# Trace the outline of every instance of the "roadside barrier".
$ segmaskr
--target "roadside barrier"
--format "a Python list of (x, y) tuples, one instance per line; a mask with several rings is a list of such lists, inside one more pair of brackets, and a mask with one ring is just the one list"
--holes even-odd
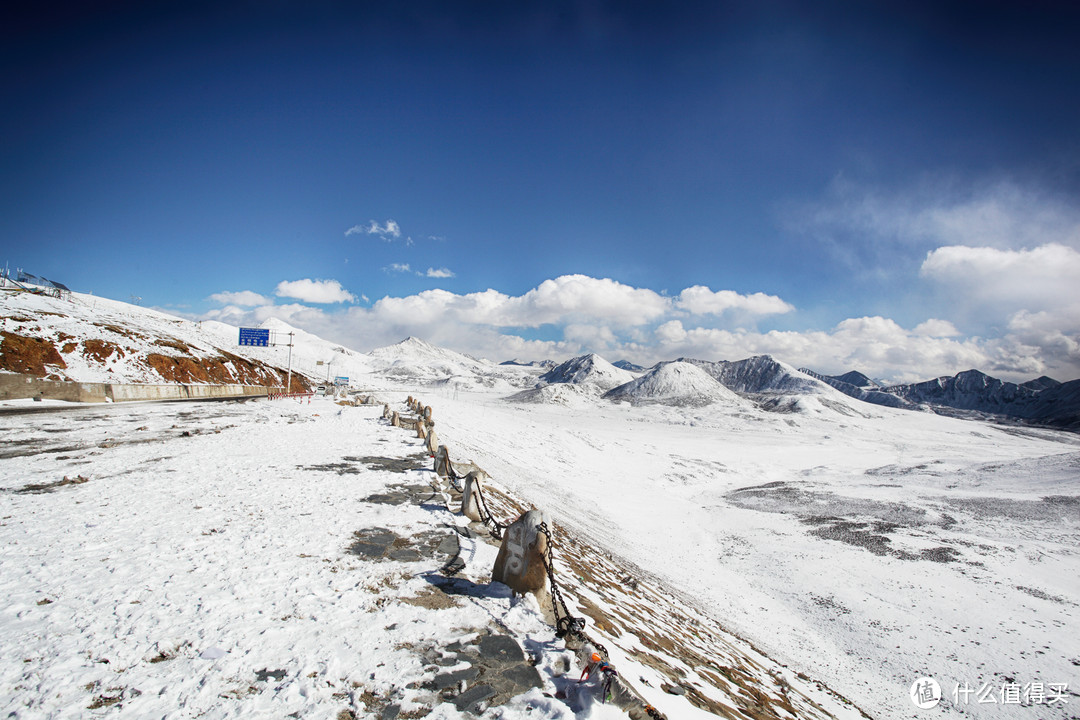
[(289, 399), (294, 398), (302, 401), (306, 398), (309, 403), (314, 394), (313, 392), (308, 392), (286, 393), (283, 392), (279, 393), (268, 393), (267, 398), (271, 400), (284, 399)]
[(428, 430), (426, 439), (421, 433), (425, 425), (431, 426), (432, 409), (410, 395), (405, 404), (418, 418), (403, 422), (397, 412), (384, 405), (383, 415), (393, 426), (417, 427), (417, 437), (425, 439), (425, 447), (434, 460), (434, 470), (439, 479), (445, 479), (453, 490), (461, 494), (461, 513), (471, 520), (486, 525), (492, 538), (502, 541), (492, 572), (492, 581), (504, 582), (517, 594), (532, 593), (542, 605), (547, 605), (554, 616), (556, 635), (575, 656), (583, 669), (580, 682), (594, 688), (602, 703), (609, 703), (625, 711), (632, 720), (667, 720), (666, 716), (653, 707), (621, 676), (610, 662), (607, 649), (585, 633), (586, 620), (570, 613), (555, 576), (553, 555), (554, 535), (546, 515), (538, 510), (529, 510), (512, 522), (502, 523), (493, 516), (485, 499), (483, 487), (488, 474), (473, 462), (452, 462), (447, 445), (440, 445), (434, 429)]

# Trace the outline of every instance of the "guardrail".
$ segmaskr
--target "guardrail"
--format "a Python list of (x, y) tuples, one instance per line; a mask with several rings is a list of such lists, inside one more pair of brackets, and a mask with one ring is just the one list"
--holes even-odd
[(310, 402), (315, 393), (313, 392), (305, 392), (287, 393), (282, 392), (278, 393), (268, 393), (267, 397), (271, 400), (286, 399), (297, 399), (302, 400), (306, 398), (310, 404)]

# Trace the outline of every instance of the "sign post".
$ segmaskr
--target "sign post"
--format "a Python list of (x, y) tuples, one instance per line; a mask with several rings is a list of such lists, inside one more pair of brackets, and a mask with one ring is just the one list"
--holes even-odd
[[(282, 343), (272, 341), (270, 336), (271, 330), (262, 328), (248, 328), (240, 327), (239, 331), (238, 344), (242, 346), (265, 347), (272, 346), (276, 346)], [(289, 349), (288, 360), (286, 395), (290, 394), (291, 390), (291, 359), (294, 332), (288, 332), (289, 339), (288, 346)]]
[(239, 337), (238, 344), (242, 346), (254, 346), (265, 347), (270, 344), (270, 330), (259, 328), (239, 328)]
[(293, 345), (293, 332), (289, 332), (289, 341), (288, 346), (289, 350), (288, 357), (288, 366), (286, 394), (287, 395), (291, 394), (291, 376), (292, 372), (291, 365), (291, 357)]

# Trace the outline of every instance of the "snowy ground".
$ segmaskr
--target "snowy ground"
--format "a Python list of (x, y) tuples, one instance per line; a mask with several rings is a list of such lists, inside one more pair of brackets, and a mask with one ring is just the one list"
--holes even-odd
[[(387, 379), (370, 379), (398, 407), (407, 390), (434, 407), (439, 435), (459, 459), (474, 459), (516, 497), (547, 512), (581, 541), (559, 545), (560, 567), (581, 575), (568, 583), (574, 608), (597, 605), (614, 623), (590, 622), (626, 677), (672, 720), (706, 716), (684, 699), (659, 690), (669, 679), (645, 660), (644, 648), (714, 700), (724, 679), (695, 666), (695, 658), (749, 673), (764, 692), (791, 700), (798, 716), (850, 716), (851, 708), (813, 683), (819, 679), (877, 719), (955, 715), (1030, 719), (1077, 717), (1080, 656), (1080, 443), (1074, 434), (1003, 427), (867, 406), (863, 417), (807, 402), (807, 413), (766, 413), (741, 404), (733, 408), (630, 407), (583, 396), (570, 406), (510, 403), (491, 390), (396, 388)], [(464, 592), (444, 592), (439, 554), (379, 561), (351, 552), (360, 534), (386, 530), (419, 546), (448, 536), (465, 521), (445, 508), (443, 495), (397, 505), (377, 499), (404, 486), (422, 489), (433, 479), (415, 438), (378, 420), (382, 406), (353, 408), (318, 399), (311, 403), (272, 401), (89, 406), (17, 402), (0, 419), (0, 589), (7, 601), (0, 618), (0, 711), (9, 717), (375, 717), (397, 705), (403, 717), (460, 717), (450, 689), (436, 679), (469, 668), (472, 649), (491, 633), (513, 636), (539, 671), (543, 684), (484, 717), (626, 717), (609, 706), (544, 697), (566, 689), (561, 647), (533, 602), (515, 602), (488, 581), (495, 547), (461, 538)], [(907, 693), (920, 675), (937, 678), (945, 696), (935, 710), (917, 710)], [(1045, 698), (1032, 706), (1001, 703), (1003, 690), (1042, 682)], [(625, 567), (642, 583), (623, 589)], [(1063, 702), (1051, 703), (1061, 682), (1069, 684)], [(497, 500), (496, 511), (507, 519), (514, 508)], [(953, 698), (957, 682), (976, 692)], [(643, 619), (657, 634), (641, 641)], [(977, 702), (986, 687), (999, 702)]]
[[(625, 714), (598, 701), (593, 685), (576, 683), (578, 669), (532, 598), (514, 600), (505, 586), (488, 582), (497, 548), (481, 538), (460, 536), (467, 523), (431, 485), (436, 480), (418, 439), (380, 419), (381, 406), (344, 407), (321, 397), (314, 400), (86, 405), (19, 401), (0, 403), (0, 589), (7, 601), (0, 617), (0, 713), (11, 718), (154, 717), (454, 718), (482, 714), (488, 718), (620, 718)], [(738, 680), (741, 689), (762, 681), (764, 694), (807, 717), (857, 717), (840, 698), (755, 655), (736, 648), (727, 663), (761, 675)], [(625, 635), (618, 645), (607, 639), (618, 668), (671, 719), (711, 717), (683, 697), (663, 692), (664, 670), (634, 662), (623, 648), (642, 650)], [(626, 571), (558, 534), (561, 572), (573, 555), (574, 570), (613, 587)], [(698, 638), (709, 638), (709, 620), (675, 611), (672, 598), (642, 583), (633, 594), (648, 601), (646, 610), (696, 626)], [(484, 659), (493, 640), (522, 648), (520, 662)], [(458, 701), (486, 684), (499, 690), (488, 709)], [(450, 539), (466, 568), (449, 579), (440, 571), (455, 552), (446, 547)], [(515, 502), (491, 487), (494, 510), (508, 520)], [(580, 608), (581, 589), (566, 588), (572, 607)], [(700, 685), (701, 676), (685, 665), (678, 673)], [(679, 664), (658, 645), (651, 657)], [(597, 587), (590, 603), (611, 595)]]
[[(471, 560), (457, 581), (483, 590), (452, 596), (436, 591), (445, 557), (408, 557), (410, 545), (456, 536), (451, 528), (461, 522), (433, 495), (426, 503), (386, 504), (379, 496), (406, 482), (423, 489), (431, 471), (407, 469), (420, 446), (404, 432), (377, 420), (381, 407), (339, 407), (328, 400), (263, 402), (103, 405), (28, 414), (0, 413), (0, 592), (6, 600), (0, 618), (0, 714), (11, 718), (152, 717), (376, 717), (396, 704), (404, 717), (461, 717), (456, 707), (442, 699), (460, 688), (433, 688), (435, 678), (470, 667), (463, 659), (491, 632), (515, 637), (551, 684), (561, 654), (534, 603), (511, 601), (505, 587), (485, 585), (496, 548), (460, 537), (462, 553)], [(371, 560), (351, 552), (359, 532), (374, 528), (408, 539), (401, 560)], [(503, 717), (574, 717), (565, 704), (545, 697), (537, 688), (506, 705)], [(608, 707), (591, 710), (591, 717), (619, 717)], [(405, 466), (380, 459), (406, 459)]]
[[(807, 403), (808, 412), (783, 414), (714, 405), (706, 408), (635, 407), (583, 400), (569, 406), (518, 403), (448, 388), (431, 391), (442, 440), (489, 471), (493, 477), (580, 535), (638, 565), (780, 661), (826, 682), (876, 718), (902, 718), (964, 713), (997, 718), (1066, 718), (1080, 716), (1080, 441), (1076, 434), (1004, 427), (866, 405), (861, 416)], [(914, 680), (931, 676), (942, 686), (942, 702), (933, 710), (918, 710), (908, 695)]]

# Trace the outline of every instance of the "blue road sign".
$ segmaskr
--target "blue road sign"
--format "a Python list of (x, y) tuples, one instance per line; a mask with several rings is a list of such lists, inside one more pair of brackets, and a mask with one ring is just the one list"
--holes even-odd
[(349, 381), (348, 377), (338, 376), (334, 378), (334, 385), (347, 385)]
[(238, 344), (242, 346), (260, 346), (264, 347), (269, 346), (269, 329), (251, 328), (239, 328), (239, 340)]

